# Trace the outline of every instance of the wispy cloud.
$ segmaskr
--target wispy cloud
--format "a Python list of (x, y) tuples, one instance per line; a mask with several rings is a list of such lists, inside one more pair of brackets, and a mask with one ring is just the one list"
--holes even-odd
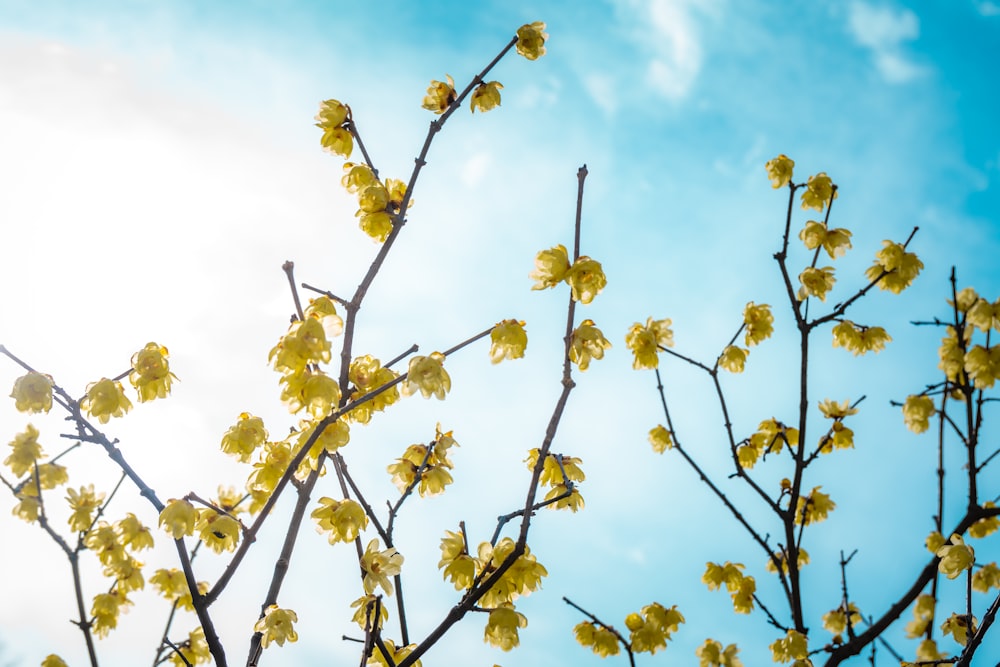
[(701, 71), (703, 54), (698, 23), (701, 15), (713, 14), (716, 8), (716, 2), (697, 2), (693, 0), (637, 0), (626, 5), (626, 19), (635, 26), (632, 35), (639, 49), (646, 58), (645, 69), (646, 83), (660, 96), (673, 100), (680, 100), (688, 95)]
[(913, 41), (919, 37), (919, 19), (912, 11), (905, 9), (897, 11), (889, 7), (878, 7), (862, 2), (853, 2), (850, 7), (848, 18), (848, 29), (858, 44), (870, 50), (876, 67), (885, 80), (891, 83), (905, 83), (921, 76), (925, 69), (909, 59), (902, 48), (904, 42)]
[(976, 9), (980, 15), (988, 17), (996, 16), (1000, 15), (1000, 4), (998, 4), (989, 0), (984, 0), (976, 3), (975, 4)]

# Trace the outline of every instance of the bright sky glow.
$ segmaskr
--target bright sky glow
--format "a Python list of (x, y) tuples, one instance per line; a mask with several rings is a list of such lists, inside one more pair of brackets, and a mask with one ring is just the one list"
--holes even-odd
[[(396, 493), (383, 469), (411, 443), (431, 439), (437, 422), (456, 433), (456, 483), (442, 498), (410, 499), (397, 528), (405, 575), (414, 636), (424, 636), (457, 598), (436, 570), (439, 537), (465, 519), (472, 543), (488, 539), (497, 516), (516, 509), (529, 479), (522, 459), (541, 439), (558, 392), (565, 291), (531, 292), (528, 275), (537, 250), (571, 242), (577, 168), (588, 165), (582, 251), (603, 263), (610, 285), (577, 315), (595, 320), (615, 347), (581, 374), (553, 450), (584, 459), (586, 509), (578, 515), (541, 511), (528, 544), (551, 574), (518, 608), (530, 618), (517, 651), (507, 655), (483, 645), (480, 618), (463, 622), (423, 664), (603, 665), (573, 641), (571, 627), (583, 618), (560, 601), (564, 594), (613, 624), (654, 599), (688, 617), (663, 659), (689, 665), (706, 636), (741, 645), (745, 665), (766, 664), (775, 633), (761, 614), (735, 616), (727, 596), (699, 583), (705, 561), (744, 561), (775, 608), (785, 612), (750, 541), (679, 457), (651, 453), (645, 434), (662, 419), (651, 372), (634, 372), (622, 336), (633, 321), (670, 317), (680, 353), (711, 363), (737, 330), (745, 302), (771, 303), (784, 334), (753, 350), (745, 375), (725, 378), (736, 432), (749, 435), (762, 419), (792, 414), (795, 395), (790, 313), (772, 255), (779, 247), (788, 194), (770, 189), (763, 163), (782, 152), (796, 160), (796, 180), (823, 170), (840, 186), (830, 222), (853, 230), (853, 251), (837, 262), (839, 298), (858, 288), (882, 239), (906, 240), (926, 265), (916, 284), (899, 297), (876, 291), (851, 311), (856, 320), (885, 326), (894, 340), (884, 352), (856, 360), (842, 350), (818, 349), (812, 398), (866, 398), (855, 425), (857, 450), (834, 456), (813, 474), (839, 505), (828, 522), (807, 533), (809, 601), (818, 646), (827, 639), (818, 618), (840, 602), (839, 552), (858, 550), (849, 579), (863, 612), (877, 615), (902, 592), (928, 557), (921, 545), (934, 513), (933, 436), (913, 436), (890, 403), (937, 381), (938, 330), (907, 323), (945, 314), (950, 269), (991, 301), (1000, 296), (1000, 94), (995, 83), (1000, 53), (1000, 4), (995, 2), (664, 0), (413, 3), (118, 2), (4, 0), (0, 5), (0, 343), (77, 395), (92, 381), (127, 370), (130, 355), (151, 340), (168, 346), (179, 382), (171, 399), (141, 405), (106, 429), (163, 499), (243, 483), (248, 471), (219, 452), (218, 439), (244, 410), (263, 417), (275, 439), (298, 423), (278, 401), (277, 376), (265, 363), (293, 308), (281, 264), (293, 259), (298, 279), (349, 297), (378, 248), (356, 228), (354, 199), (340, 187), (342, 161), (321, 152), (313, 119), (320, 99), (348, 102), (382, 176), (407, 177), (432, 115), (419, 107), (429, 81), (450, 74), (461, 87), (528, 21), (548, 23), (547, 55), (535, 62), (509, 55), (490, 76), (504, 83), (502, 107), (487, 114), (456, 112), (431, 149), (408, 222), (362, 311), (356, 350), (387, 359), (417, 342), (424, 353), (448, 347), (506, 317), (526, 319), (530, 343), (524, 361), (492, 367), (482, 343), (448, 359), (454, 392), (442, 403), (412, 397), (366, 428), (356, 426), (345, 456), (375, 505)], [(74, 625), (69, 567), (47, 535), (9, 515), (10, 495), (0, 502), (0, 660), (35, 666), (50, 651), (79, 666), (87, 655)], [(315, 665), (356, 661), (348, 603), (359, 595), (352, 549), (329, 546), (306, 525), (280, 602), (298, 612), (300, 642), (266, 651), (263, 664)], [(715, 394), (704, 376), (672, 361), (664, 369), (668, 398), (688, 447), (722, 483), (732, 471)], [(233, 663), (241, 664), (282, 537), (276, 521), (238, 577), (219, 623)], [(109, 666), (150, 662), (169, 609), (149, 589), (100, 648)], [(102, 454), (82, 450), (70, 460), (70, 484), (110, 489), (116, 481)], [(33, 418), (47, 453), (61, 451), (60, 416)], [(157, 519), (127, 484), (111, 514), (135, 511), (151, 526)], [(24, 429), (25, 417), (0, 400), (2, 444)], [(163, 536), (146, 569), (176, 564)], [(195, 562), (213, 580), (225, 560), (206, 553)], [(2, 396), (21, 371), (0, 356)], [(900, 626), (887, 637), (898, 651), (913, 655)], [(89, 596), (107, 584), (90, 561)], [(326, 476), (316, 495), (337, 495), (335, 475)], [(980, 664), (994, 664), (1000, 643), (995, 635)], [(732, 498), (753, 500), (733, 485)]]

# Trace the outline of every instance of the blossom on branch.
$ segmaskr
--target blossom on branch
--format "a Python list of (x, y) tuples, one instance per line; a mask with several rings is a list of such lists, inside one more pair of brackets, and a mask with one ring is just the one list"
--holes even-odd
[(85, 396), (80, 402), (80, 407), (92, 417), (97, 418), (100, 423), (105, 424), (113, 417), (119, 418), (124, 416), (132, 408), (132, 404), (125, 395), (121, 383), (103, 377), (101, 380), (88, 385)]
[(544, 32), (546, 25), (544, 22), (537, 21), (522, 26), (516, 31), (517, 38), (516, 49), (519, 54), (530, 60), (535, 60), (545, 54), (546, 50), (544, 44), (548, 38), (548, 34)]
[(484, 113), (489, 111), (501, 105), (501, 99), (500, 90), (504, 87), (497, 81), (480, 83), (472, 93), (470, 100), (470, 110), (473, 114), (477, 109)]
[(414, 394), (419, 390), (425, 399), (433, 396), (442, 401), (451, 387), (450, 377), (442, 365), (446, 357), (441, 352), (433, 352), (427, 356), (416, 356), (410, 359), (407, 378), (403, 383), (402, 394), (408, 396)]
[(281, 609), (275, 604), (271, 604), (266, 609), (263, 616), (254, 624), (254, 631), (261, 634), (261, 644), (266, 649), (272, 642), (276, 642), (279, 646), (283, 646), (286, 641), (295, 643), (298, 639), (298, 635), (294, 628), (293, 623), (298, 621), (297, 613), (289, 609)]
[(508, 319), (497, 323), (491, 332), (491, 346), (489, 351), (491, 362), (496, 364), (505, 359), (514, 359), (523, 358), (528, 341), (524, 326), (525, 322), (512, 319)]
[(15, 408), (20, 412), (30, 413), (47, 412), (52, 408), (53, 382), (50, 376), (35, 372), (30, 372), (16, 379), (10, 397), (15, 399)]
[(580, 371), (585, 371), (589, 368), (589, 364), (592, 359), (603, 359), (605, 350), (612, 347), (611, 343), (606, 339), (600, 329), (596, 327), (592, 319), (584, 319), (572, 333), (568, 352), (570, 361), (578, 366)]
[(423, 99), (422, 108), (429, 110), (439, 115), (444, 113), (457, 98), (457, 96), (454, 86), (454, 81), (450, 75), (446, 75), (446, 82), (432, 80), (430, 85), (427, 89), (427, 94)]
[(635, 322), (625, 336), (626, 345), (634, 354), (633, 368), (637, 370), (644, 369), (654, 369), (658, 367), (658, 355), (660, 347), (670, 347), (674, 346), (673, 331), (669, 328), (672, 323), (670, 319), (655, 320), (649, 317), (645, 326)]
[(765, 168), (774, 190), (782, 187), (790, 182), (793, 175), (794, 161), (783, 153), (765, 163)]
[(141, 350), (134, 354), (131, 361), (132, 369), (129, 375), (129, 380), (138, 393), (140, 402), (144, 402), (159, 398), (164, 398), (170, 393), (172, 380), (177, 380), (176, 376), (169, 370), (168, 358), (168, 349), (151, 341)]

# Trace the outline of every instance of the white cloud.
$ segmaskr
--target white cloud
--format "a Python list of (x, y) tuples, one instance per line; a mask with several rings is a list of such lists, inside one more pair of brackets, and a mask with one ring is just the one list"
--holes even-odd
[(858, 1), (851, 4), (848, 19), (848, 28), (857, 43), (870, 50), (876, 67), (887, 82), (894, 83), (905, 83), (921, 76), (925, 69), (906, 58), (902, 48), (904, 42), (913, 41), (919, 37), (919, 19), (912, 11), (905, 9), (897, 11), (887, 7), (878, 7)]
[(658, 95), (674, 100), (680, 100), (688, 95), (701, 70), (703, 55), (695, 12), (713, 13), (715, 2), (696, 2), (692, 0), (646, 0), (629, 3), (624, 20), (636, 26), (633, 34), (635, 40), (648, 59), (645, 68), (646, 82)]
[(492, 156), (488, 153), (480, 152), (471, 156), (465, 161), (460, 176), (461, 181), (468, 187), (473, 188), (482, 183), (485, 175), (487, 174), (492, 163)]
[(603, 74), (595, 73), (584, 76), (583, 80), (583, 84), (587, 92), (598, 106), (609, 116), (613, 115), (617, 110), (618, 106), (615, 94), (614, 79), (610, 76)]
[(984, 0), (984, 1), (976, 3), (976, 10), (983, 16), (990, 17), (1000, 15), (1000, 5), (997, 4), (988, 0)]

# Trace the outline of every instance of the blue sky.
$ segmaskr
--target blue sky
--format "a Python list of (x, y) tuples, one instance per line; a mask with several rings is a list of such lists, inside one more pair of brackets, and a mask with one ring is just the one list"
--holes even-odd
[[(322, 98), (347, 101), (382, 175), (405, 178), (431, 118), (419, 105), (431, 78), (467, 83), (525, 21), (548, 22), (548, 54), (534, 63), (510, 56), (490, 75), (504, 84), (502, 107), (482, 116), (459, 110), (434, 142), (409, 221), (362, 313), (359, 349), (387, 359), (416, 341), (424, 351), (443, 349), (505, 317), (525, 318), (531, 342), (524, 363), (489, 366), (484, 348), (467, 350), (450, 362), (455, 392), (442, 404), (412, 398), (366, 429), (357, 429), (345, 455), (376, 496), (394, 493), (382, 468), (441, 422), (458, 438), (456, 484), (443, 498), (409, 501), (398, 542), (414, 575), (412, 624), (429, 629), (453, 599), (435, 570), (439, 535), (465, 519), (475, 541), (488, 538), (494, 517), (515, 508), (528, 479), (521, 458), (539, 442), (557, 393), (563, 292), (529, 292), (532, 257), (540, 249), (571, 241), (577, 167), (588, 164), (582, 251), (603, 262), (610, 285), (580, 316), (596, 320), (615, 347), (580, 377), (555, 449), (584, 459), (586, 509), (578, 515), (542, 512), (529, 543), (552, 574), (520, 607), (531, 621), (515, 654), (483, 646), (479, 618), (466, 622), (424, 664), (597, 664), (599, 660), (574, 644), (569, 629), (581, 618), (559, 601), (566, 594), (613, 624), (652, 600), (679, 606), (688, 618), (665, 658), (689, 665), (705, 636), (741, 644), (745, 664), (768, 663), (773, 632), (760, 616), (735, 617), (727, 598), (697, 582), (707, 560), (745, 561), (763, 587), (761, 556), (677, 456), (651, 454), (645, 432), (662, 419), (649, 373), (633, 373), (622, 335), (633, 321), (670, 316), (680, 352), (711, 361), (735, 330), (746, 301), (773, 303), (779, 328), (792, 324), (772, 255), (778, 247), (787, 196), (770, 188), (762, 165), (779, 152), (796, 159), (796, 179), (824, 170), (841, 186), (831, 222), (853, 230), (854, 250), (837, 262), (840, 296), (857, 287), (882, 239), (902, 240), (919, 225), (912, 247), (926, 264), (923, 274), (903, 296), (875, 293), (852, 311), (858, 320), (885, 326), (895, 341), (877, 357), (855, 360), (841, 350), (817, 350), (813, 398), (867, 397), (856, 427), (858, 447), (813, 474), (839, 508), (811, 534), (810, 599), (816, 636), (826, 638), (817, 619), (839, 601), (838, 551), (858, 549), (855, 586), (864, 611), (879, 614), (920, 564), (933, 510), (931, 436), (910, 436), (888, 403), (935, 381), (939, 332), (905, 323), (944, 314), (950, 267), (991, 301), (999, 296), (1000, 136), (994, 66), (1000, 42), (1000, 3), (968, 0), (949, 3), (707, 1), (351, 3), (37, 2), (2, 0), (0, 4), (0, 342), (77, 393), (90, 381), (126, 369), (130, 355), (151, 339), (168, 346), (180, 383), (170, 401), (142, 405), (108, 428), (164, 498), (242, 482), (247, 472), (218, 453), (218, 438), (244, 409), (263, 416), (273, 435), (296, 423), (280, 405), (266, 355), (284, 329), (291, 306), (280, 263), (294, 259), (300, 280), (350, 293), (377, 248), (356, 229), (353, 200), (339, 187), (340, 161), (321, 152), (312, 119)], [(52, 649), (83, 665), (84, 649), (70, 623), (42, 626), (42, 619), (70, 617), (68, 568), (41, 532), (12, 518), (3, 522), (4, 540), (2, 590), (0, 633), (6, 656), (33, 665)], [(353, 564), (307, 530), (282, 602), (301, 617), (299, 644), (269, 650), (267, 661), (307, 665), (353, 656), (345, 604), (358, 594), (336, 585)], [(727, 379), (737, 431), (747, 434), (765, 417), (788, 415), (794, 400), (782, 334), (751, 354), (747, 374)], [(704, 377), (668, 363), (667, 392), (688, 446), (721, 481), (729, 473), (716, 404)], [(222, 623), (231, 656), (241, 658), (280, 536), (275, 528), (248, 563)], [(107, 664), (126, 664), (157, 641), (166, 611), (149, 593), (102, 644)], [(100, 455), (84, 452), (70, 472), (73, 485), (114, 483)], [(59, 418), (34, 419), (47, 451), (58, 451)], [(25, 419), (5, 403), (0, 409), (3, 432), (22, 431)], [(19, 369), (0, 362), (0, 385), (11, 386)], [(118, 511), (141, 508), (140, 498), (124, 493)], [(896, 631), (892, 644), (908, 656), (913, 648)], [(156, 552), (149, 565), (171, 564), (169, 551)], [(42, 580), (26, 576), (36, 561), (46, 573)]]

